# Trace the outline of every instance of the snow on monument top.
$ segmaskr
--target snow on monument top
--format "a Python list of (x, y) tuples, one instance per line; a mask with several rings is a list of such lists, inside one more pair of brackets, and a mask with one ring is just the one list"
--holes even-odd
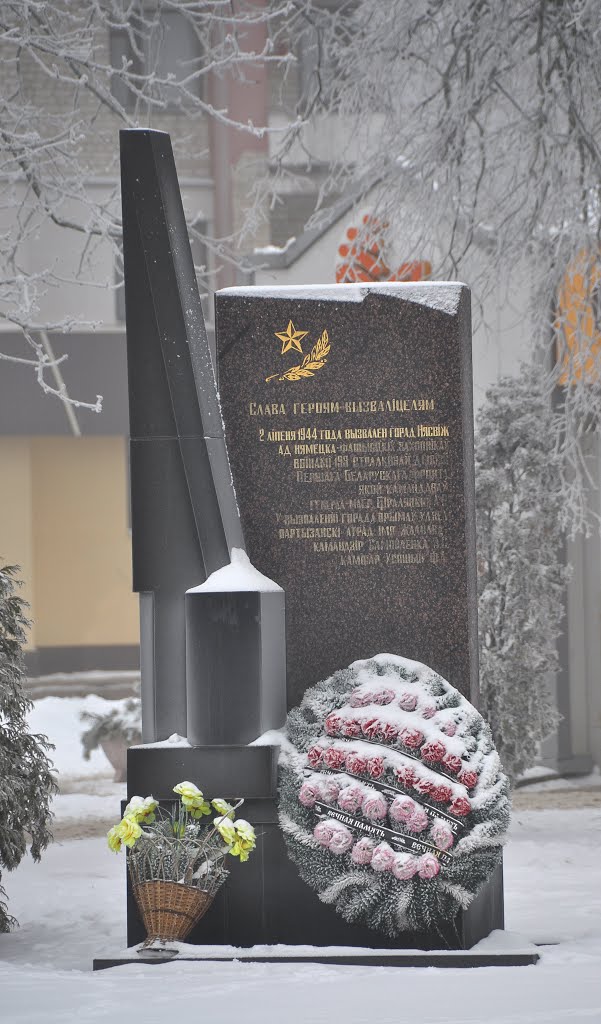
[(416, 283), (384, 282), (371, 284), (345, 283), (347, 284), (292, 285), (233, 287), (221, 289), (218, 294), (235, 296), (286, 299), (308, 299), (316, 301), (337, 301), (362, 302), (370, 292), (384, 294), (432, 308), (452, 316), (456, 315), (462, 290), (468, 286), (459, 282), (424, 282)]
[(232, 548), (230, 563), (211, 574), (204, 583), (187, 591), (187, 593), (234, 592), (244, 591), (267, 592), (282, 591), (281, 587), (254, 567), (245, 551), (238, 548)]

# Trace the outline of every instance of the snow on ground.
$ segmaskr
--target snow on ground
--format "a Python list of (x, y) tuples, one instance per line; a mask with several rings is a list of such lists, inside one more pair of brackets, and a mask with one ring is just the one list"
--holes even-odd
[[(405, 1020), (421, 1024), (601, 1024), (601, 808), (554, 809), (552, 794), (546, 794), (547, 810), (516, 810), (505, 858), (506, 927), (527, 941), (558, 944), (541, 947), (542, 961), (536, 966), (515, 968), (449, 969), (411, 969), (234, 963), (131, 965), (91, 974), (91, 958), (121, 949), (125, 946), (124, 857), (110, 853), (103, 837), (58, 840), (47, 850), (38, 866), (28, 857), (15, 872), (3, 876), (11, 911), (21, 922), (20, 930), (0, 937), (0, 1021), (10, 1024), (92, 1023), (116, 1019), (153, 1024), (187, 1016), (213, 1024), (332, 1024), (399, 1024)], [(60, 750), (57, 762), (66, 765), (73, 788), (61, 800), (60, 822), (76, 823), (84, 811), (101, 826), (106, 810), (115, 818), (122, 787), (111, 789), (110, 772), (101, 779), (82, 779), (76, 784), (78, 768), (73, 746), (69, 756)], [(57, 736), (71, 733), (58, 722), (60, 709), (51, 708)], [(86, 796), (100, 801), (94, 811)]]
[[(564, 778), (558, 775), (552, 778), (546, 776), (543, 781), (537, 781), (529, 782), (526, 788), (531, 792), (542, 792), (560, 790), (568, 790), (592, 788), (601, 788), (601, 773), (596, 766), (591, 773), (584, 776), (570, 776)], [(528, 778), (536, 779), (536, 772), (545, 773), (545, 769), (537, 768), (532, 769), (530, 773), (525, 773), (524, 778)]]
[(87, 761), (82, 758), (81, 735), (87, 725), (80, 720), (81, 711), (102, 714), (114, 707), (114, 702), (95, 695), (89, 695), (85, 697), (46, 697), (34, 702), (33, 707), (28, 716), (28, 724), (32, 733), (44, 733), (57, 749), (49, 753), (61, 781), (73, 777), (87, 777), (101, 775), (112, 775), (110, 763), (101, 749), (94, 750)]

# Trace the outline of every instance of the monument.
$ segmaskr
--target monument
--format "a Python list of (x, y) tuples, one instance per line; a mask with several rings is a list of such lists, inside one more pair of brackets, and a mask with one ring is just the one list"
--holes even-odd
[[(438, 927), (390, 938), (375, 929), (345, 922), (306, 885), (287, 853), (278, 819), (278, 747), (269, 731), (281, 727), (284, 710), (283, 594), (285, 590), (289, 707), (298, 704), (306, 690), (353, 660), (386, 652), (427, 663), (469, 699), (477, 698), (476, 602), (474, 557), (469, 292), (458, 284), (271, 290), (227, 290), (217, 295), (219, 382), (225, 425), (224, 435), (169, 137), (157, 131), (121, 132), (125, 267), (132, 457), (134, 588), (141, 592), (144, 745), (128, 751), (128, 795), (151, 793), (166, 801), (181, 778), (191, 779), (207, 791), (245, 798), (245, 814), (260, 835), (257, 852), (241, 872), (236, 869), (188, 941), (242, 947), (275, 943), (346, 946), (341, 962), (357, 962), (353, 947), (399, 951), (403, 949), (466, 949), (503, 923), (502, 886), (499, 872), (465, 911)], [(237, 591), (225, 579), (231, 550), (245, 547), (258, 573)], [(144, 932), (130, 893), (128, 907), (128, 945), (142, 941)]]

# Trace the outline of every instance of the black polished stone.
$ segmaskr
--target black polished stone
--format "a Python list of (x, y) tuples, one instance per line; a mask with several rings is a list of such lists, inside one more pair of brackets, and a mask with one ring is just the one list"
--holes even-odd
[(173, 787), (185, 780), (191, 780), (212, 797), (242, 797), (246, 800), (267, 800), (275, 798), (277, 790), (277, 768), (279, 749), (273, 746), (219, 745), (190, 747), (169, 745), (130, 747), (127, 754), (127, 776), (128, 800), (135, 795), (152, 793), (157, 799), (172, 799)]
[[(220, 391), (229, 453), (248, 553), (255, 566), (286, 589), (287, 613), (288, 705), (297, 705), (307, 687), (353, 661), (380, 653), (395, 653), (431, 665), (472, 701), (477, 702), (477, 660), (470, 306), (469, 290), (461, 285), (401, 285), (365, 291), (362, 301), (339, 301), (344, 286), (332, 286), (312, 298), (309, 290), (225, 290), (216, 296)], [(326, 330), (329, 350), (322, 359), (314, 348)], [(285, 378), (287, 369), (300, 365), (300, 379)]]
[(268, 731), (283, 728), (286, 719), (285, 596), (283, 590), (222, 592), (195, 590), (187, 593), (185, 599), (186, 621), (187, 736), (192, 745), (239, 744), (250, 743)]
[(223, 435), (218, 397), (169, 134), (146, 129), (120, 132), (131, 467), (133, 589), (141, 593), (141, 661), (144, 740), (150, 741), (186, 731), (184, 592), (229, 561), (229, 548), (243, 545)]

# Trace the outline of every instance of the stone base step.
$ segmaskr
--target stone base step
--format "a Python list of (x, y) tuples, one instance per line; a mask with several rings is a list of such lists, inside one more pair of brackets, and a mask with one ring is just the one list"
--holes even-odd
[(483, 949), (438, 951), (372, 949), (352, 947), (304, 947), (286, 946), (239, 948), (228, 946), (194, 946), (178, 943), (173, 949), (157, 947), (145, 949), (140, 945), (121, 952), (93, 959), (93, 971), (129, 964), (151, 964), (175, 962), (211, 962), (302, 963), (349, 966), (467, 968), (498, 966), (510, 967), (532, 965), (538, 962), (540, 955), (534, 946), (527, 946), (521, 949)]

